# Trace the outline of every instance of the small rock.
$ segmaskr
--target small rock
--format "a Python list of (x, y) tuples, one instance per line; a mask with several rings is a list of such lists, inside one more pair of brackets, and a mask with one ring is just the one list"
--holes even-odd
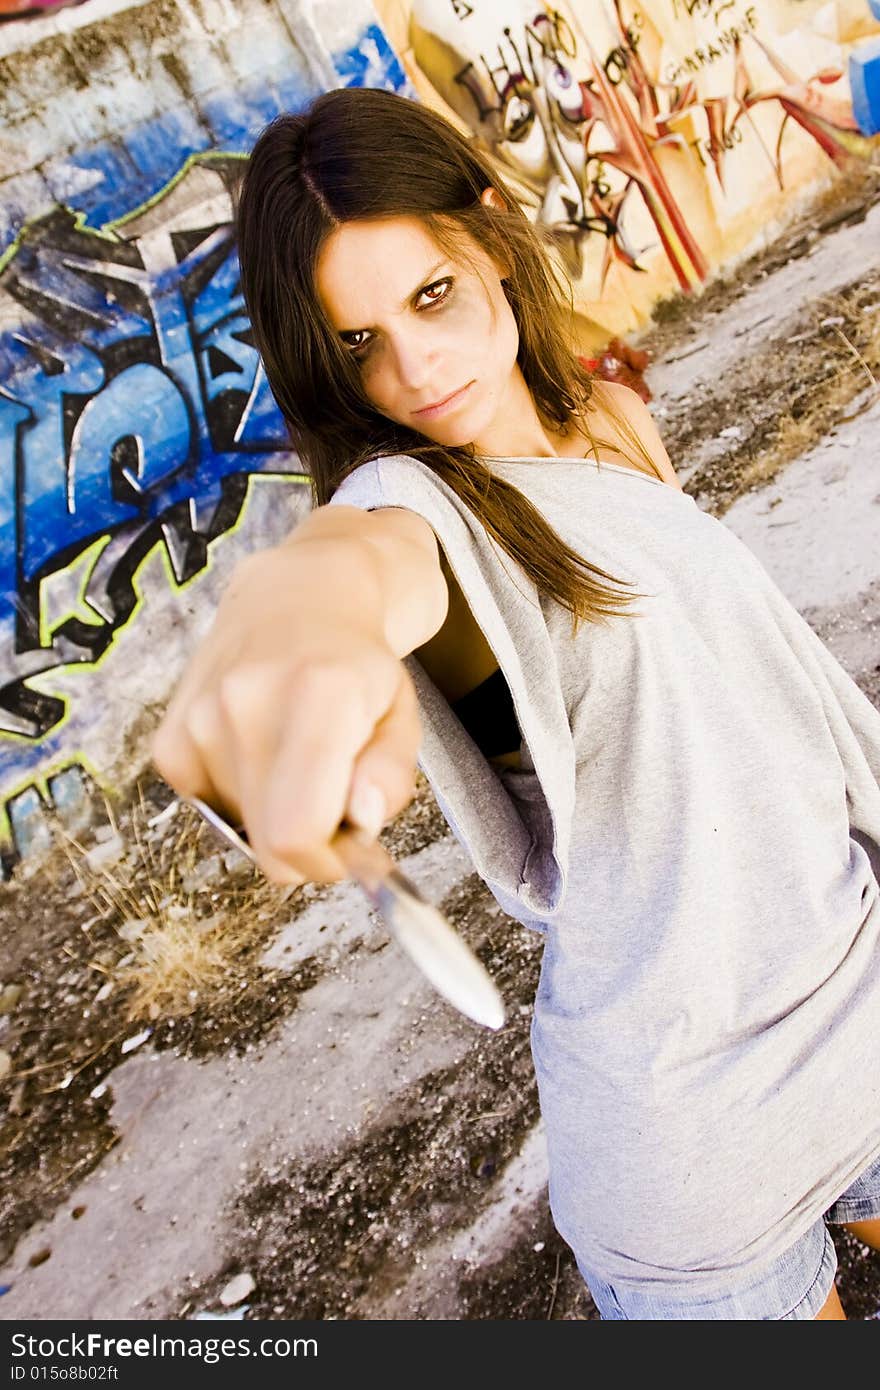
[(198, 892), (208, 884), (216, 880), (223, 873), (223, 864), (219, 855), (213, 855), (207, 859), (196, 865), (194, 869), (183, 876), (182, 887), (184, 892), (194, 894)]
[(144, 1043), (152, 1033), (153, 1029), (149, 1027), (141, 1032), (124, 1041), (121, 1047), (121, 1053), (126, 1054), (132, 1051)]
[(147, 920), (142, 918), (127, 919), (119, 928), (118, 933), (119, 937), (126, 942), (130, 942), (138, 940), (142, 937), (149, 924)]
[(79, 1220), (86, 1211), (86, 1206), (81, 1204), (72, 1209), (71, 1214), (72, 1219)]
[(17, 1004), (23, 992), (23, 986), (15, 983), (9, 983), (0, 990), (0, 1015), (11, 1013)]
[(174, 800), (161, 811), (147, 821), (147, 826), (151, 829), (170, 819), (178, 811), (180, 804), (179, 800)]
[(0, 1080), (6, 1077), (12, 1069), (12, 1059), (7, 1051), (0, 1049)]
[(224, 1288), (220, 1294), (220, 1302), (225, 1307), (231, 1307), (242, 1302), (256, 1287), (255, 1282), (251, 1274), (246, 1271), (233, 1277)]
[(99, 989), (94, 997), (93, 1003), (101, 1002), (109, 996), (113, 989), (113, 985), (111, 981), (106, 981)]
[(223, 855), (223, 865), (227, 874), (234, 877), (242, 875), (252, 870), (253, 864), (249, 857), (240, 850), (233, 847)]
[(47, 1261), (50, 1257), (52, 1252), (50, 1247), (45, 1247), (32, 1254), (28, 1261), (28, 1266), (32, 1268), (36, 1267)]
[(205, 1311), (194, 1313), (190, 1320), (244, 1320), (244, 1315), (251, 1305), (245, 1304), (226, 1312), (219, 1312)]
[(26, 1112), (25, 1099), (27, 1084), (27, 1080), (23, 1078), (14, 1089), (10, 1097), (8, 1108), (9, 1115), (17, 1117)]
[(88, 867), (93, 871), (98, 871), (110, 864), (116, 863), (123, 855), (125, 851), (124, 841), (120, 835), (115, 835), (114, 837), (98, 843), (84, 855)]
[(158, 905), (163, 909), (168, 920), (172, 922), (176, 922), (188, 919), (192, 916), (190, 909), (178, 903), (171, 902), (166, 905), (167, 899)]

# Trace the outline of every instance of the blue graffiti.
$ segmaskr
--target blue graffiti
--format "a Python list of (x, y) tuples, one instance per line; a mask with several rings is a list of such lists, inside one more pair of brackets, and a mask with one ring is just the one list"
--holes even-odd
[[(0, 333), (0, 375), (9, 385), (0, 400), (0, 478), (8, 543), (2, 546), (4, 572), (0, 586), (0, 640), (6, 649), (0, 695), (0, 728), (22, 733), (25, 676), (58, 662), (95, 660), (133, 609), (136, 599), (131, 580), (135, 565), (160, 537), (166, 541), (176, 577), (182, 582), (205, 564), (208, 543), (235, 522), (243, 499), (242, 475), (263, 469), (291, 470), (283, 423), (267, 385), (257, 351), (249, 341), (231, 223), (204, 229), (184, 247), (171, 235), (151, 234), (148, 266), (135, 244), (111, 244), (76, 226), (65, 209), (32, 227), (28, 240), (3, 276), (3, 287), (29, 310), (18, 328)], [(67, 622), (53, 634), (51, 648), (40, 647), (39, 581), (105, 534), (111, 536), (91, 574), (86, 598), (105, 623)], [(24, 723), (33, 737), (44, 736), (60, 716), (58, 705), (46, 697), (29, 707)], [(32, 657), (10, 681), (16, 653)]]
[[(97, 661), (137, 606), (135, 575), (147, 554), (162, 543), (174, 578), (183, 584), (207, 566), (210, 544), (238, 521), (251, 474), (301, 471), (250, 336), (231, 222), (218, 222), (185, 232), (161, 229), (161, 195), (202, 165), (229, 194), (263, 124), (282, 110), (297, 109), (313, 96), (295, 65), (260, 84), (164, 116), (114, 140), (48, 161), (42, 170), (48, 188), (79, 188), (75, 207), (66, 203), (36, 210), (9, 204), (0, 229), (1, 250), (16, 241), (0, 277), (4, 295), (20, 306), (20, 319), (0, 331), (0, 782), (20, 789), (7, 803), (16, 855), (41, 842), (44, 796), (23, 780), (65, 757), (64, 700), (29, 683), (37, 674)], [(380, 27), (370, 24), (350, 49), (329, 55), (341, 85), (377, 85), (416, 97)], [(50, 626), (40, 606), (42, 582), (70, 566), (98, 541), (81, 597), (88, 614), (73, 610)], [(45, 783), (53, 806), (62, 786), (80, 786), (79, 773), (70, 771)], [(126, 222), (152, 199), (147, 234)]]
[[(146, 121), (117, 139), (104, 138), (89, 147), (49, 159), (41, 168), (42, 179), (60, 204), (72, 205), (68, 189), (77, 188), (75, 207), (87, 226), (101, 228), (112, 224), (166, 189), (187, 159), (202, 154), (247, 155), (263, 126), (281, 111), (300, 109), (315, 93), (304, 70), (292, 62), (252, 82), (241, 82), (232, 90), (219, 90), (196, 100), (192, 108), (182, 105)], [(378, 24), (369, 24), (351, 47), (327, 55), (341, 86), (377, 86), (417, 97), (396, 55)], [(12, 207), (0, 211), (0, 252), (14, 240), (26, 215), (37, 215), (50, 209)]]

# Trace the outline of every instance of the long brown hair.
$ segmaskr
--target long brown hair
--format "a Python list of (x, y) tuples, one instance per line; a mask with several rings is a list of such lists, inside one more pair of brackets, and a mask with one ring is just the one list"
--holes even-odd
[[(554, 429), (572, 424), (598, 449), (582, 416), (591, 406), (592, 376), (579, 360), (569, 332), (573, 317), (571, 287), (563, 274), (561, 282), (537, 232), (501, 177), (491, 157), (476, 148), (444, 117), (421, 103), (381, 89), (353, 87), (322, 92), (303, 112), (278, 115), (259, 133), (236, 193), (236, 225), (243, 297), (270, 387), (286, 423), (294, 447), (310, 475), (313, 506), (326, 504), (347, 474), (366, 461), (391, 454), (420, 458), (472, 509), (496, 544), (520, 565), (541, 593), (551, 595), (572, 614), (572, 634), (583, 619), (604, 623), (639, 595), (618, 592), (601, 581), (623, 584), (566, 545), (536, 508), (516, 487), (494, 474), (470, 445), (447, 447), (380, 414), (365, 397), (357, 365), (328, 321), (316, 292), (316, 265), (324, 240), (342, 222), (388, 216), (417, 216), (446, 254), (468, 260), (468, 237), (511, 271), (502, 283), (520, 332), (517, 361), (540, 416)], [(491, 184), (503, 196), (503, 209), (485, 205), (479, 194)], [(623, 420), (620, 426), (656, 476), (657, 468)]]

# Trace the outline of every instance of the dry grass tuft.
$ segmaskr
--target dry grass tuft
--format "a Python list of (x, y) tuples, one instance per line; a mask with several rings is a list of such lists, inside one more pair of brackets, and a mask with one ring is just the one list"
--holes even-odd
[(701, 397), (698, 408), (690, 407), (668, 423), (667, 436), (683, 452), (709, 435), (713, 421), (740, 414), (750, 426), (741, 444), (699, 466), (688, 481), (688, 490), (699, 496), (706, 507), (719, 517), (746, 491), (768, 485), (786, 465), (873, 404), (880, 394), (880, 274), (873, 273), (857, 284), (817, 297), (799, 319), (771, 338), (758, 350), (742, 355), (735, 372)]
[[(123, 803), (113, 804), (96, 789), (91, 823), (105, 821), (95, 830), (72, 832), (55, 818), (51, 849), (17, 866), (16, 874), (0, 890), (17, 930), (5, 941), (10, 950), (10, 970), (39, 981), (47, 1000), (57, 991), (70, 1005), (54, 1011), (34, 1033), (33, 1058), (24, 1047), (15, 1074), (45, 1069), (46, 1036), (64, 1033), (68, 1046), (57, 1046), (51, 1066), (63, 1079), (69, 1070), (74, 1077), (115, 1044), (134, 1021), (156, 1025), (186, 1019), (189, 1029), (211, 1029), (222, 1016), (229, 1035), (256, 1024), (260, 993), (272, 972), (263, 970), (261, 956), (277, 930), (306, 907), (332, 894), (334, 884), (278, 885), (265, 878), (246, 856), (231, 848), (189, 804), (168, 799), (172, 791), (150, 770), (134, 782)], [(418, 769), (414, 801), (382, 832), (382, 842), (395, 857), (404, 858), (449, 833), (423, 772)], [(27, 925), (45, 920), (54, 947), (48, 959)], [(294, 976), (304, 990), (311, 970)], [(263, 1005), (259, 1018), (270, 1019), (273, 1010)], [(74, 983), (83, 992), (81, 1001), (74, 999)]]
[(228, 923), (212, 918), (204, 922), (185, 917), (180, 920), (160, 921), (148, 928), (137, 942), (134, 962), (117, 970), (116, 979), (120, 987), (131, 993), (128, 1018), (179, 1018), (192, 1011), (208, 991), (219, 985), (229, 972), (230, 954), (235, 955), (243, 945), (240, 934), (230, 934)]
[(164, 830), (157, 834), (157, 817), (150, 819), (138, 786), (139, 803), (132, 807), (124, 825), (117, 823), (111, 807), (105, 803), (111, 835), (124, 839), (128, 850), (112, 863), (100, 864), (100, 844), (89, 849), (57, 825), (55, 836), (100, 921), (115, 929), (115, 958), (98, 966), (113, 990), (125, 999), (128, 1021), (182, 1018), (207, 1002), (207, 997), (225, 988), (238, 963), (271, 934), (271, 918), (296, 889), (270, 884), (246, 861), (227, 872), (229, 850), (216, 839), (198, 812), (184, 803), (171, 803), (161, 818)]
[(798, 417), (788, 412), (778, 418), (773, 438), (768, 447), (760, 451), (743, 471), (742, 482), (747, 486), (763, 486), (769, 483), (787, 463), (798, 457), (815, 442), (818, 436), (816, 422), (811, 413), (807, 412)]

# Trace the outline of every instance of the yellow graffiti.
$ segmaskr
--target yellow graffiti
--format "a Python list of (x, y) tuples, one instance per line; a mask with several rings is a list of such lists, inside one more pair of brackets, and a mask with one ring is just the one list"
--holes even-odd
[(81, 768), (91, 779), (96, 787), (106, 791), (97, 769), (85, 752), (66, 752), (37, 771), (25, 773), (18, 783), (13, 783), (9, 789), (5, 789), (3, 799), (0, 803), (0, 843), (7, 847), (13, 843), (13, 833), (7, 806), (19, 796), (32, 789), (37, 791), (44, 805), (50, 809), (52, 804), (50, 781), (71, 767)]
[[(54, 570), (40, 580), (38, 597), (39, 613), (40, 647), (51, 648), (53, 635), (66, 621), (73, 618), (93, 626), (103, 626), (106, 620), (88, 601), (85, 592), (97, 561), (111, 538), (109, 533), (96, 540), (73, 559), (68, 565)], [(72, 599), (68, 597), (72, 585), (76, 585), (76, 592)]]
[[(116, 235), (117, 229), (134, 220), (165, 199), (178, 183), (196, 166), (208, 166), (213, 163), (247, 160), (248, 155), (235, 151), (216, 150), (192, 154), (185, 159), (176, 173), (157, 191), (141, 203), (134, 206), (125, 213), (96, 227), (87, 224), (88, 213), (61, 202), (53, 204), (53, 208), (63, 208), (73, 220), (73, 230), (91, 235), (103, 240), (118, 244), (122, 238)], [(4, 271), (28, 238), (30, 229), (44, 219), (50, 209), (46, 208), (24, 220), (15, 238), (0, 256), (0, 275)]]
[[(113, 640), (96, 660), (62, 664), (32, 677), (24, 684), (40, 691), (60, 674), (77, 678), (99, 670), (115, 648), (116, 641), (137, 617), (150, 595), (144, 593), (141, 578), (142, 571), (157, 554), (170, 587), (180, 593), (197, 584), (208, 572), (215, 547), (238, 533), (246, 523), (254, 489), (258, 486), (279, 483), (308, 486), (311, 480), (308, 474), (302, 473), (264, 471), (249, 475), (240, 513), (235, 523), (208, 545), (208, 564), (190, 578), (178, 582), (171, 565), (166, 543), (161, 535), (145, 555), (132, 575), (132, 584), (137, 601), (129, 617), (114, 631)], [(109, 795), (113, 790), (84, 751), (67, 749), (64, 754), (42, 766), (39, 772), (31, 770), (23, 774), (20, 780), (4, 786), (0, 803), (0, 844), (10, 845), (13, 840), (7, 805), (29, 788), (36, 788), (47, 806), (51, 806), (49, 780), (75, 764), (85, 768), (98, 788)], [(66, 567), (66, 573), (71, 573), (81, 566), (77, 603), (88, 603), (83, 597), (90, 574), (110, 536), (106, 534), (99, 538)], [(54, 739), (69, 721), (70, 701), (55, 691), (45, 690), (63, 701), (65, 713), (51, 731)], [(12, 743), (32, 747), (32, 739), (5, 730), (0, 737)], [(59, 613), (52, 624), (44, 629), (41, 615), (41, 640), (45, 645), (52, 632), (64, 619)]]
[[(235, 535), (245, 523), (253, 489), (258, 483), (283, 481), (287, 484), (309, 485), (309, 474), (264, 471), (249, 475), (245, 495), (239, 516), (235, 523), (208, 545), (208, 563), (195, 574), (182, 581), (178, 580), (173, 570), (164, 537), (159, 536), (154, 544), (144, 555), (130, 578), (137, 600), (127, 619), (114, 630), (113, 639), (95, 660), (61, 663), (24, 681), (28, 688), (43, 690), (42, 682), (49, 682), (60, 674), (77, 678), (100, 670), (112, 652), (116, 642), (138, 616), (149, 595), (144, 594), (140, 580), (142, 571), (157, 554), (171, 589), (180, 592), (188, 589), (204, 577), (210, 567), (214, 547)], [(88, 555), (89, 570), (81, 575), (80, 594), (84, 591), (100, 553), (111, 537), (108, 533), (100, 538), (67, 567), (67, 573)], [(0, 739), (32, 747), (33, 739), (10, 731), (0, 731)], [(68, 717), (68, 701), (51, 689), (43, 691), (65, 701), (65, 713), (52, 728), (53, 738), (63, 729)], [(43, 625), (41, 612), (41, 644), (49, 645)], [(58, 616), (52, 625), (53, 632), (66, 617)], [(10, 795), (4, 790), (4, 798)], [(43, 583), (49, 582), (50, 576)]]

